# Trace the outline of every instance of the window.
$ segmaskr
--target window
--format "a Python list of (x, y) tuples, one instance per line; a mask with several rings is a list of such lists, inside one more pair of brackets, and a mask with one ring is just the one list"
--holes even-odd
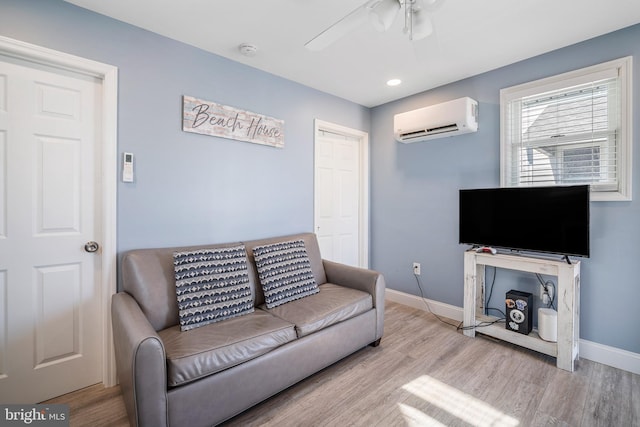
[(501, 90), (501, 183), (502, 187), (590, 184), (592, 200), (631, 200), (631, 56), (583, 69)]

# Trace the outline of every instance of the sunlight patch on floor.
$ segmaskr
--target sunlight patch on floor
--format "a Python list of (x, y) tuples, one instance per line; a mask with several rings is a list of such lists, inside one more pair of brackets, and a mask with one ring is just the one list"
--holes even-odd
[[(463, 421), (475, 426), (510, 427), (514, 427), (520, 425), (518, 420), (496, 409), (490, 405), (459, 390), (435, 379), (425, 375), (405, 384), (402, 388), (423, 400), (455, 416)], [(414, 411), (419, 411), (411, 407), (410, 417), (404, 416), (408, 423), (418, 419)], [(418, 424), (412, 423), (408, 425), (434, 425), (428, 415), (424, 414), (424, 424)], [(405, 405), (399, 404), (402, 412)]]
[(404, 419), (407, 427), (423, 427), (427, 426), (440, 427), (446, 427), (446, 425), (439, 422), (418, 409), (405, 404), (399, 403), (398, 405)]

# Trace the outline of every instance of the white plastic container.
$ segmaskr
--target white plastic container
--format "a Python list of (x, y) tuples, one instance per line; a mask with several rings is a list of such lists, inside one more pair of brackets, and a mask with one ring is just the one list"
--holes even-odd
[(557, 312), (550, 308), (538, 308), (538, 333), (541, 339), (552, 342), (557, 342)]

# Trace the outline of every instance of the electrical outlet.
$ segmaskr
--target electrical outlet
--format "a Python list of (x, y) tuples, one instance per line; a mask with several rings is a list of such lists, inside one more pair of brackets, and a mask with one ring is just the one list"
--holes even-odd
[(550, 301), (549, 296), (549, 295), (545, 293), (542, 297), (542, 303), (546, 305), (548, 305)]
[(554, 292), (554, 286), (552, 285), (547, 285), (546, 288), (542, 285), (540, 285), (540, 298), (544, 304), (548, 305), (552, 300), (553, 302)]
[(420, 275), (421, 273), (421, 267), (420, 263), (416, 262), (414, 262), (413, 265), (413, 274), (416, 275)]

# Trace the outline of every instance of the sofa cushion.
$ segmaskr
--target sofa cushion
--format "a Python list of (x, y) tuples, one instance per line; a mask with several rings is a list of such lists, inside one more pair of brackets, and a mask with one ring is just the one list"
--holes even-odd
[(233, 247), (213, 248), (192, 250), (174, 253), (174, 266), (176, 285), (176, 291), (181, 331), (185, 331), (218, 321), (250, 313), (254, 311), (253, 299), (249, 282), (246, 252), (243, 245), (238, 245)]
[(319, 293), (269, 309), (265, 304), (260, 308), (274, 315), (295, 325), (297, 336), (301, 337), (356, 316), (372, 309), (373, 305), (372, 297), (369, 293), (329, 283), (319, 285)]
[(303, 240), (294, 240), (265, 245), (252, 248), (260, 283), (263, 289), (267, 308), (272, 308), (319, 292), (318, 286), (314, 278), (310, 263)]
[(169, 386), (178, 386), (232, 367), (257, 357), (295, 339), (296, 335), (294, 325), (261, 310), (242, 316), (211, 324), (185, 332), (180, 331), (180, 327), (176, 326), (157, 332), (164, 344), (167, 360), (167, 378)]

